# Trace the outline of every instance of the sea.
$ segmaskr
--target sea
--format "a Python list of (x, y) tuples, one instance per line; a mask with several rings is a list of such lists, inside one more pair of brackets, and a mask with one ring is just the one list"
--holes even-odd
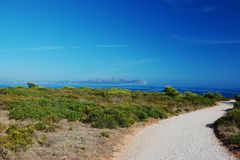
[[(119, 88), (126, 89), (134, 91), (138, 91), (155, 92), (162, 92), (165, 87), (165, 86), (149, 84), (147, 85), (139, 85), (119, 84), (75, 84), (57, 83), (45, 83), (41, 84), (37, 84), (48, 88), (61, 88), (65, 86), (69, 86), (78, 88), (81, 87), (101, 88)], [(190, 87), (174, 86), (174, 88), (175, 88), (181, 92), (188, 91), (190, 91), (199, 94), (203, 94), (209, 92), (216, 92), (220, 93), (224, 96), (228, 98), (233, 98), (236, 96), (234, 95), (240, 94), (240, 88), (229, 88), (205, 87)], [(26, 84), (16, 83), (0, 83), (0, 88), (14, 87), (18, 86), (22, 86), (27, 87), (27, 85)]]

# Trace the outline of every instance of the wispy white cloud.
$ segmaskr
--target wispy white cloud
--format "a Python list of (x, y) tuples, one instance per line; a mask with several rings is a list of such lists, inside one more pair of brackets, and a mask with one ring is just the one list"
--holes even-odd
[(110, 45), (112, 44), (108, 45), (110, 44), (106, 44), (104, 45), (97, 45), (94, 47), (101, 48), (127, 48), (133, 46), (131, 45)]
[(24, 48), (21, 50), (26, 51), (35, 51), (50, 50), (60, 50), (66, 48), (62, 46), (46, 46), (44, 47), (38, 47), (28, 48)]
[(0, 52), (33, 52), (42, 51), (53, 50), (57, 50), (70, 49), (74, 49), (79, 47), (73, 46), (69, 47), (61, 46), (42, 46), (40, 47), (33, 47), (17, 48), (9, 48), (1, 49), (0, 47)]
[(178, 35), (174, 35), (173, 38), (177, 40), (182, 41), (186, 43), (193, 44), (205, 45), (218, 44), (240, 44), (240, 40), (224, 40), (208, 39), (204, 39), (190, 38), (179, 36)]

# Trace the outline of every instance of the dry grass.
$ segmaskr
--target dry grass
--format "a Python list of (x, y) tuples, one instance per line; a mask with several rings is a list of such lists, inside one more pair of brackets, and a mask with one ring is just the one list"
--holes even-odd
[[(114, 153), (119, 151), (129, 140), (133, 136), (142, 128), (147, 125), (157, 122), (159, 120), (153, 119), (149, 119), (148, 121), (136, 124), (130, 128), (107, 129), (97, 129), (85, 124), (81, 122), (69, 122), (66, 120), (62, 120), (57, 123), (62, 128), (57, 128), (55, 132), (34, 131), (33, 138), (34, 138), (34, 142), (30, 148), (24, 152), (17, 152), (17, 153), (10, 151), (0, 150), (0, 160), (13, 160), (17, 159), (32, 160), (32, 159), (37, 160), (105, 160), (112, 159)], [(26, 125), (31, 123), (31, 121), (15, 121), (9, 120), (7, 115), (7, 111), (0, 110), (1, 117), (1, 121), (5, 124), (15, 124)], [(107, 131), (110, 136), (107, 138), (101, 135), (103, 131)]]
[[(117, 147), (124, 138), (126, 134), (127, 136), (132, 131), (134, 127), (130, 129), (126, 128), (122, 129), (114, 129), (108, 130), (109, 138), (106, 138), (100, 135), (105, 130), (93, 128), (89, 125), (84, 124), (80, 122), (69, 122), (65, 120), (61, 120), (58, 124), (61, 128), (56, 129), (56, 132), (48, 133), (41, 131), (35, 131), (33, 135), (35, 141), (30, 148), (26, 151), (17, 153), (9, 151), (4, 151), (0, 152), (2, 159), (7, 159), (11, 160), (16, 159), (33, 160), (57, 160), (61, 159), (72, 160), (85, 160), (110, 159), (115, 151), (117, 150)], [(13, 122), (7, 118), (7, 111), (0, 110), (1, 116), (1, 121), (5, 124), (10, 124)], [(30, 122), (28, 121), (18, 122), (16, 121), (13, 123), (26, 124)]]

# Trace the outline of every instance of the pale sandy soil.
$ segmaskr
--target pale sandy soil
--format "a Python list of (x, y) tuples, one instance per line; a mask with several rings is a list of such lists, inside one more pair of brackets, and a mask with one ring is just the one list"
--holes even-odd
[[(19, 153), (8, 152), (7, 157), (11, 160), (16, 160), (14, 159), (23, 160), (86, 160), (108, 160), (113, 158), (113, 153), (120, 151), (122, 146), (128, 141), (129, 137), (133, 137), (134, 134), (139, 130), (150, 123), (156, 122), (156, 120), (151, 120), (151, 119), (147, 122), (137, 124), (130, 128), (108, 129), (95, 129), (88, 125), (84, 124), (80, 122), (69, 122), (65, 120), (60, 121), (57, 125), (62, 127), (56, 130), (56, 132), (50, 133), (35, 131), (33, 136), (34, 138), (34, 143), (27, 151)], [(8, 117), (8, 111), (2, 110), (0, 108), (0, 122), (8, 127), (11, 124), (15, 124), (26, 125), (32, 123), (32, 120), (26, 121), (20, 121), (10, 120)], [(109, 138), (103, 137), (101, 134), (102, 131), (108, 131), (110, 136)], [(43, 137), (46, 137), (43, 144), (39, 144), (38, 141), (42, 141)], [(0, 160), (2, 160), (1, 155), (2, 154), (0, 151)]]

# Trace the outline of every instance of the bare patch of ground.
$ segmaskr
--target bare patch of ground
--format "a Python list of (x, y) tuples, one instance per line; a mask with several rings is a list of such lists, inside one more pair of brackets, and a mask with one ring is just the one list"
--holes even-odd
[(15, 122), (15, 120), (9, 120), (8, 115), (8, 111), (5, 110), (1, 110), (0, 108), (0, 122), (6, 125), (7, 125), (11, 124)]
[[(3, 153), (7, 155), (6, 158), (1, 158), (11, 160), (15, 159), (26, 160), (73, 160), (105, 160), (112, 159), (114, 153), (120, 151), (121, 149), (128, 141), (133, 136), (142, 128), (150, 123), (154, 123), (158, 121), (150, 118), (148, 121), (143, 123), (139, 123), (130, 128), (108, 129), (97, 129), (85, 124), (78, 122), (69, 122), (66, 120), (62, 120), (57, 124), (61, 128), (57, 128), (56, 132), (48, 133), (41, 131), (35, 131), (33, 136), (34, 138), (34, 142), (32, 146), (27, 150), (23, 152), (14, 153), (14, 152)], [(33, 122), (31, 121), (21, 121), (9, 120), (8, 115), (8, 111), (0, 110), (0, 122), (8, 126), (11, 124), (28, 124)], [(106, 131), (111, 135), (107, 138), (101, 135), (102, 131)]]

